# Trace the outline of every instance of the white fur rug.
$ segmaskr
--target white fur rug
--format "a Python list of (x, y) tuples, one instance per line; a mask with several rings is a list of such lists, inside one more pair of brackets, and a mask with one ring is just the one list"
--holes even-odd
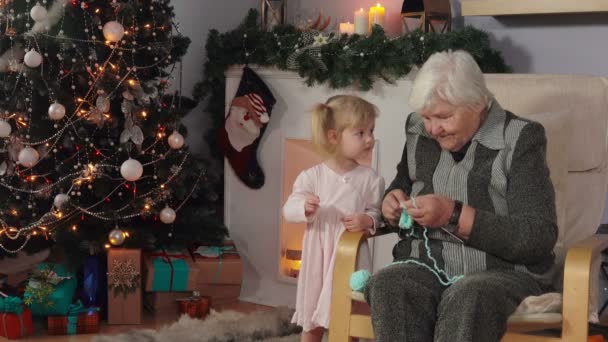
[(246, 314), (233, 311), (212, 312), (205, 320), (192, 319), (185, 314), (175, 323), (163, 327), (157, 331), (149, 329), (135, 330), (122, 334), (110, 336), (98, 336), (93, 338), (92, 342), (238, 342), (258, 341), (273, 342), (297, 342), (300, 338), (300, 328), (290, 323), (294, 310), (284, 307), (279, 307), (269, 311), (262, 311)]

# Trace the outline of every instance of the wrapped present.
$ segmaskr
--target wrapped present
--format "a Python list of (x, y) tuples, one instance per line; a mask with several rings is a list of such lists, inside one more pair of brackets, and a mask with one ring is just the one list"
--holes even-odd
[(108, 282), (108, 324), (141, 324), (142, 314), (141, 263), (141, 249), (133, 249), (113, 248), (108, 251), (107, 261), (108, 263), (108, 272), (107, 276)]
[(227, 242), (224, 246), (194, 246), (191, 251), (195, 257), (196, 263), (192, 266), (197, 268), (199, 272), (196, 290), (204, 294), (200, 289), (201, 284), (221, 285), (225, 284), (238, 285), (242, 284), (243, 268), (242, 261), (235, 247), (231, 242)]
[(3, 292), (0, 291), (0, 313), (14, 313), (20, 315), (23, 311), (23, 302), (20, 298), (13, 296), (9, 296)]
[(211, 298), (208, 296), (201, 296), (198, 291), (194, 291), (192, 296), (190, 297), (178, 299), (180, 312), (182, 314), (187, 314), (193, 318), (199, 318), (203, 319), (209, 314), (211, 305)]
[(0, 336), (5, 337), (9, 339), (18, 339), (32, 334), (33, 331), (32, 314), (31, 310), (27, 308), (22, 308), (21, 313), (14, 313), (4, 312), (0, 313)]
[(77, 279), (74, 273), (67, 271), (63, 265), (59, 264), (50, 264), (42, 263), (37, 265), (36, 269), (30, 278), (24, 294), (25, 303), (30, 307), (33, 315), (37, 316), (60, 315), (66, 315), (68, 311), (77, 287)]
[(103, 320), (107, 311), (107, 263), (105, 254), (87, 255), (82, 267), (82, 282), (80, 296), (81, 301), (85, 307), (100, 307), (99, 314)]
[(192, 294), (190, 292), (144, 292), (144, 307), (149, 311), (153, 313), (160, 313), (158, 312), (177, 314), (179, 311), (179, 304), (176, 300), (187, 297)]
[(197, 281), (199, 277), (199, 270), (192, 266), (194, 262), (193, 257), (187, 254), (158, 252), (149, 254), (145, 258), (146, 281), (145, 286), (145, 291), (166, 292), (177, 292), (190, 291), (194, 290)]
[(84, 307), (82, 302), (78, 301), (77, 303), (71, 305), (67, 316), (47, 316), (47, 333), (50, 335), (62, 335), (85, 334), (99, 333), (99, 307)]

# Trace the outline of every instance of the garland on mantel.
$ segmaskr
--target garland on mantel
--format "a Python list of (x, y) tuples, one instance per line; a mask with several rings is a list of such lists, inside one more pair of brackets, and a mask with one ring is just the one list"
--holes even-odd
[[(380, 79), (391, 83), (410, 72), (413, 66), (421, 65), (432, 53), (449, 49), (461, 49), (467, 51), (473, 55), (484, 73), (499, 73), (510, 72), (499, 51), (491, 49), (487, 33), (471, 27), (446, 33), (426, 33), (418, 30), (408, 35), (393, 38), (387, 36), (381, 27), (375, 26), (370, 36), (329, 34), (312, 31), (304, 31), (290, 25), (277, 26), (270, 32), (264, 32), (258, 22), (258, 12), (252, 8), (242, 23), (234, 30), (222, 34), (215, 30), (210, 31), (206, 46), (207, 60), (204, 66), (203, 80), (196, 85), (193, 96), (201, 101), (210, 98), (205, 111), (213, 116), (211, 135), (223, 124), (225, 99), (225, 72), (231, 65), (252, 64), (263, 66), (272, 66), (282, 70), (291, 70), (297, 72), (309, 86), (326, 82), (330, 88), (340, 88), (354, 86), (364, 91), (371, 89), (375, 80)], [(213, 136), (208, 139), (212, 153), (221, 161), (221, 157)]]

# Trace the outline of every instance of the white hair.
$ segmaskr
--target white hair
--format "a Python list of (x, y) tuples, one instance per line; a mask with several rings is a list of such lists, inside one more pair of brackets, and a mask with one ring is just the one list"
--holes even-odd
[(453, 51), (436, 52), (423, 64), (416, 77), (410, 93), (409, 104), (416, 112), (433, 105), (435, 101), (441, 100), (455, 106), (477, 106), (483, 104), (488, 108), (493, 98), (492, 93), (487, 89), (482, 72), (472, 56), (464, 50)]

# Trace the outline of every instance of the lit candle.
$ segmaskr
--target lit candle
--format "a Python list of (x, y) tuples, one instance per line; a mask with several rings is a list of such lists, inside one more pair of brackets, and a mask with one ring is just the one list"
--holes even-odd
[(372, 27), (376, 24), (382, 26), (384, 25), (385, 10), (384, 6), (383, 8), (379, 2), (376, 6), (370, 7), (369, 14), (369, 31), (371, 32)]
[(340, 23), (339, 28), (340, 35), (341, 34), (349, 34), (349, 35), (354, 33), (354, 24), (349, 23), (351, 22), (347, 22), (345, 23)]
[(363, 8), (361, 8), (361, 9), (355, 12), (354, 15), (354, 31), (356, 34), (363, 35), (367, 34), (368, 30), (368, 19), (365, 13)]

